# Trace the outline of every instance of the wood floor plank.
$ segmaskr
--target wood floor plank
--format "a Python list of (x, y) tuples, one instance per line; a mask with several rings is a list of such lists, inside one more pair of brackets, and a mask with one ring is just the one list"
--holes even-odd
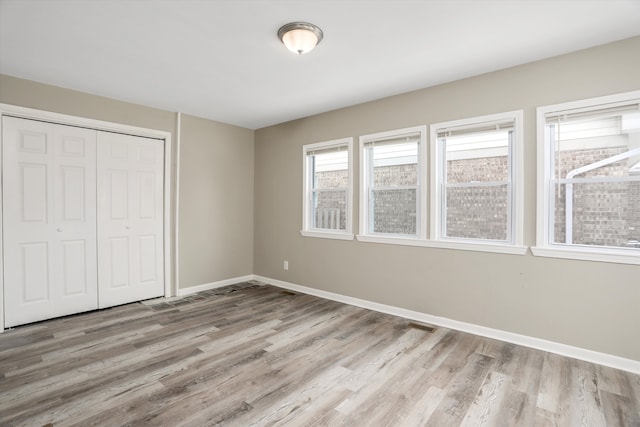
[(569, 360), (558, 355), (547, 353), (545, 357), (540, 380), (540, 388), (537, 397), (537, 407), (554, 414), (564, 413), (561, 406), (569, 395), (571, 386), (570, 369), (570, 365)]
[[(233, 380), (242, 376), (244, 372), (248, 373), (259, 374), (261, 365), (259, 357), (265, 353), (260, 349), (265, 343), (258, 343), (248, 346), (241, 352), (234, 352), (219, 360), (213, 361), (213, 365), (207, 365), (203, 370), (191, 369), (192, 363), (187, 363), (189, 374), (176, 377), (172, 375), (163, 375), (159, 382), (165, 385), (165, 389), (155, 392), (150, 396), (135, 396), (129, 404), (133, 409), (127, 414), (120, 413), (116, 420), (120, 424), (129, 423), (133, 425), (177, 425), (176, 423), (185, 421), (202, 411), (210, 409), (215, 412), (210, 416), (224, 418), (229, 411), (234, 411), (236, 402), (242, 403), (243, 399), (239, 397), (238, 388), (245, 384), (242, 379), (236, 384), (232, 384)], [(100, 416), (114, 420), (108, 410)], [(198, 354), (191, 360), (204, 360)], [(240, 373), (236, 366), (243, 366), (244, 370)]]
[(441, 403), (446, 394), (445, 390), (440, 389), (436, 387), (429, 386), (425, 392), (417, 397), (419, 399), (412, 400), (406, 405), (408, 409), (404, 412), (400, 412), (398, 425), (417, 426), (425, 426), (429, 419)]
[(533, 426), (536, 418), (536, 399), (532, 395), (513, 389), (509, 389), (497, 412), (497, 420), (510, 420), (511, 425), (518, 426)]
[(504, 414), (499, 411), (504, 407), (503, 402), (507, 398), (510, 387), (511, 377), (493, 370), (488, 373), (465, 416), (463, 422), (459, 425), (466, 427), (479, 426), (494, 426), (500, 423)]
[(562, 425), (557, 422), (557, 414), (553, 413), (539, 407), (536, 407), (534, 420), (533, 427), (558, 427)]
[[(137, 348), (130, 343), (124, 346), (118, 346), (110, 351), (106, 349), (99, 357), (92, 355), (88, 357), (76, 357), (71, 361), (80, 360), (80, 366), (68, 363), (68, 360), (62, 360), (56, 368), (43, 369), (44, 373), (53, 372), (50, 376), (35, 380), (30, 377), (16, 377), (13, 382), (7, 384), (7, 388), (14, 388), (13, 392), (4, 393), (0, 392), (0, 410), (8, 409), (4, 405), (13, 405), (15, 401), (22, 401), (27, 407), (37, 398), (41, 405), (45, 396), (50, 396), (49, 402), (60, 398), (60, 393), (50, 393), (64, 384), (65, 393), (71, 390), (75, 393), (85, 393), (101, 384), (106, 385), (120, 381), (127, 381), (127, 374), (138, 375), (154, 363), (166, 363), (167, 359), (181, 353), (181, 347), (176, 348), (175, 342), (189, 342), (192, 332), (187, 331), (180, 337), (176, 337), (141, 348)], [(35, 390), (15, 387), (19, 383), (29, 382)], [(187, 353), (202, 352), (192, 344), (187, 348)], [(201, 334), (202, 330), (196, 330), (196, 333)], [(22, 390), (22, 394), (17, 393)]]
[[(289, 422), (277, 423), (283, 425), (314, 426), (335, 426), (340, 424), (340, 418), (341, 414), (335, 410), (336, 406), (350, 396), (352, 392), (346, 389), (338, 387), (334, 387), (329, 390), (325, 394), (310, 402), (306, 408), (301, 408), (293, 421)], [(257, 426), (258, 424), (252, 421), (250, 425)]]
[[(475, 350), (482, 341), (481, 339), (472, 335), (455, 331), (451, 331), (447, 334), (451, 340), (447, 346), (448, 348), (437, 347), (437, 351), (442, 351), (444, 357), (441, 362), (437, 367), (428, 365), (424, 366), (428, 369), (433, 369), (433, 372), (429, 380), (433, 385), (439, 388), (446, 388), (467, 364), (469, 358), (476, 354)], [(491, 357), (483, 355), (487, 359), (493, 360)]]
[[(434, 333), (428, 333), (410, 328), (405, 335), (404, 348), (400, 349), (396, 346), (389, 346), (385, 354), (394, 356), (382, 364), (378, 364), (377, 371), (373, 372), (365, 386), (361, 386), (354, 390), (356, 393), (336, 408), (354, 422), (359, 418), (371, 416), (384, 422), (394, 422), (402, 417), (402, 413), (409, 410), (413, 402), (413, 396), (420, 396), (426, 393), (430, 383), (426, 379), (429, 374), (427, 370), (416, 365), (416, 360), (420, 359), (440, 338), (440, 334)], [(374, 365), (370, 364), (365, 367), (369, 369)], [(393, 418), (385, 420), (385, 416), (390, 416)], [(366, 386), (366, 391), (359, 391)], [(362, 372), (358, 372), (361, 378)]]
[[(53, 385), (43, 390), (44, 394), (40, 393), (36, 399), (30, 396), (22, 403), (10, 406), (7, 410), (16, 414), (6, 419), (7, 424), (28, 419), (35, 424), (60, 423), (67, 418), (68, 409), (77, 405), (76, 398), (83, 402), (92, 394), (97, 395), (98, 401), (104, 401), (104, 390), (119, 390), (121, 386), (128, 390), (136, 390), (129, 385), (134, 381), (131, 377), (138, 377), (149, 373), (153, 373), (160, 369), (182, 360), (200, 352), (197, 348), (189, 348), (178, 351), (168, 352), (128, 365), (124, 370), (108, 375), (94, 372), (85, 373), (83, 382), (71, 384), (67, 382), (65, 387), (52, 394)], [(30, 414), (36, 407), (38, 412), (36, 418)]]
[(638, 410), (638, 402), (629, 397), (619, 395), (605, 391), (601, 391), (600, 395), (602, 402), (604, 417), (606, 421), (606, 425), (615, 426), (640, 426), (640, 410)]
[(474, 353), (467, 358), (467, 362), (453, 377), (451, 383), (446, 386), (448, 391), (442, 402), (429, 419), (426, 426), (459, 425), (463, 420), (468, 410), (490, 370), (493, 363), (494, 359), (488, 356)]
[[(343, 377), (349, 374), (351, 371), (340, 366), (332, 366), (320, 373), (322, 378), (310, 378), (310, 381), (306, 381), (302, 384), (293, 392), (282, 396), (277, 403), (269, 405), (275, 409), (264, 413), (257, 417), (253, 415), (251, 420), (246, 420), (247, 423), (258, 425), (267, 425), (283, 423), (293, 423), (299, 421), (298, 416), (313, 405), (315, 405), (320, 398), (333, 390)], [(338, 385), (337, 387), (342, 393), (345, 389)], [(238, 419), (239, 424), (243, 422), (243, 419)], [(254, 407), (258, 407), (254, 404), (249, 402)]]
[(0, 426), (156, 426), (160, 425), (181, 426), (420, 426), (497, 425), (520, 426), (640, 426), (640, 376), (633, 374), (439, 327), (416, 327), (408, 320), (254, 282), (246, 282), (176, 298), (158, 299), (18, 327), (0, 334)]
[(574, 361), (571, 367), (571, 374), (572, 378), (571, 385), (572, 389), (570, 403), (570, 422), (574, 425), (598, 427), (607, 425), (602, 408), (602, 403), (598, 387), (598, 383), (594, 365), (581, 361)]

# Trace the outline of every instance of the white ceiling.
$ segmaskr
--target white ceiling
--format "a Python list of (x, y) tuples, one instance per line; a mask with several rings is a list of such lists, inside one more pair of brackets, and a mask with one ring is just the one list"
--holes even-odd
[[(254, 129), (310, 115), (635, 36), (640, 34), (640, 0), (438, 0), (410, 1), (320, 0), (316, 1), (238, 0), (0, 0), (0, 73), (172, 111), (182, 112)], [(299, 20), (311, 22), (321, 27), (326, 37), (314, 51), (301, 57), (290, 53), (275, 36), (280, 25)]]

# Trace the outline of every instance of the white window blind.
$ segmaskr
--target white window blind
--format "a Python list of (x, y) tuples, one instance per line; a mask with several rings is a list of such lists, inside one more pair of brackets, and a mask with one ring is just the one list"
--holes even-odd
[(515, 121), (511, 120), (504, 121), (497, 121), (459, 126), (439, 128), (437, 132), (438, 138), (442, 138), (485, 133), (493, 133), (497, 131), (502, 131), (513, 130)]
[(627, 113), (640, 112), (640, 100), (636, 100), (629, 102), (622, 102), (592, 106), (588, 107), (570, 109), (561, 111), (556, 111), (545, 113), (544, 117), (547, 122), (587, 121), (602, 118), (617, 116)]
[(398, 135), (385, 138), (380, 138), (365, 140), (363, 146), (368, 147), (388, 145), (405, 144), (418, 144), (421, 139), (421, 135), (418, 131), (402, 135)]

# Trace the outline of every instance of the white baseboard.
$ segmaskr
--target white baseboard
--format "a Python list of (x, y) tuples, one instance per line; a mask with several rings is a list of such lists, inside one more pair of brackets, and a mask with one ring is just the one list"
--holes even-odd
[(303, 286), (258, 275), (254, 275), (250, 278), (279, 287), (335, 301), (372, 310), (413, 320), (490, 338), (552, 353), (638, 374), (640, 374), (640, 361), (630, 359), (542, 339), (463, 322), (387, 305)]
[(177, 290), (177, 296), (183, 296), (199, 292), (217, 288), (226, 286), (255, 279), (255, 275), (246, 275), (238, 277), (199, 285), (198, 285), (180, 289)]

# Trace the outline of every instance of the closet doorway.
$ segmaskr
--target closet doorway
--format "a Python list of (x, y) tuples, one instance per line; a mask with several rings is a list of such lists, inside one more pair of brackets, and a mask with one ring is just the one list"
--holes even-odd
[(2, 234), (4, 328), (41, 320), (162, 296), (169, 296), (166, 270), (166, 226), (167, 222), (165, 165), (166, 139), (148, 137), (7, 115), (2, 115)]

